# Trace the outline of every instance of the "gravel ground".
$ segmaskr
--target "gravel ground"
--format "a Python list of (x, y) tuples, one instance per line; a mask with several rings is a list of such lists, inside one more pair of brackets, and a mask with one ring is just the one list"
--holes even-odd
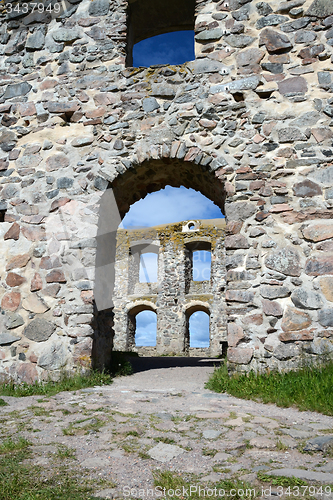
[[(212, 361), (193, 358), (140, 358), (133, 361), (135, 373), (131, 376), (115, 378), (113, 385), (86, 389), (74, 392), (64, 392), (48, 398), (37, 396), (22, 398), (2, 397), (10, 405), (1, 407), (1, 438), (20, 435), (29, 439), (33, 444), (33, 463), (51, 469), (56, 466), (55, 458), (59, 445), (73, 450), (73, 457), (64, 459), (70, 468), (91, 478), (104, 478), (110, 483), (102, 490), (97, 488), (95, 494), (99, 498), (144, 498), (146, 489), (153, 488), (155, 471), (174, 471), (186, 477), (195, 477), (196, 484), (213, 485), (224, 479), (239, 479), (250, 483), (263, 498), (262, 485), (258, 473), (265, 473), (298, 477), (318, 487), (311, 498), (332, 499), (332, 495), (320, 495), (319, 486), (333, 485), (333, 459), (321, 451), (304, 452), (303, 448), (308, 441), (319, 436), (326, 442), (333, 433), (333, 418), (328, 416), (242, 400), (223, 394), (217, 394), (203, 388), (213, 368)], [(273, 497), (280, 492), (275, 485), (272, 492)]]

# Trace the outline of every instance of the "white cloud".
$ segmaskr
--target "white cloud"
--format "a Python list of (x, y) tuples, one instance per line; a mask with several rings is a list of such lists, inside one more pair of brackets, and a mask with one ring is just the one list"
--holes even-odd
[(120, 227), (128, 228), (133, 226), (138, 227), (146, 227), (194, 219), (210, 219), (223, 217), (221, 210), (210, 200), (200, 193), (192, 189), (188, 189), (184, 187), (174, 188), (170, 186), (166, 186), (165, 188), (157, 192), (149, 194), (143, 199), (133, 204), (124, 218)]

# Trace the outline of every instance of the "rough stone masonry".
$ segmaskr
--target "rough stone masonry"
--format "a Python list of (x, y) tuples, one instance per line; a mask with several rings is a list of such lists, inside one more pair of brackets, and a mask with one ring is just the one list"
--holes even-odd
[[(167, 185), (195, 188), (217, 204), (226, 215), (225, 310), (227, 320), (228, 360), (231, 370), (293, 369), (306, 357), (313, 359), (331, 352), (333, 335), (333, 126), (333, 4), (331, 0), (289, 0), (285, 1), (211, 0), (133, 0), (71, 0), (58, 15), (53, 0), (33, 12), (0, 4), (0, 77), (1, 289), (0, 378), (29, 382), (58, 374), (61, 370), (107, 365), (112, 349), (113, 307), (97, 307), (110, 286), (107, 270), (116, 251), (111, 244), (109, 257), (104, 250), (116, 228), (115, 205), (120, 220), (136, 200)], [(194, 28), (196, 59), (181, 66), (130, 67), (132, 45), (144, 38), (171, 30)], [(111, 191), (115, 204), (107, 202)]]

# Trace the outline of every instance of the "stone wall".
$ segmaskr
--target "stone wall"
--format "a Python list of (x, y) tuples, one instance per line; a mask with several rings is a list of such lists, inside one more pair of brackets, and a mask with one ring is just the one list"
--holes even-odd
[[(114, 295), (114, 330), (113, 349), (121, 351), (134, 351), (142, 355), (174, 355), (218, 356), (222, 354), (222, 342), (227, 342), (225, 304), (225, 282), (224, 219), (208, 221), (192, 221), (194, 228), (189, 228), (190, 221), (140, 230), (118, 230), (118, 239), (116, 259), (116, 271)], [(139, 347), (135, 345), (135, 315), (144, 310), (156, 311), (157, 318), (156, 347)], [(210, 315), (209, 336), (209, 348), (190, 348), (189, 318), (195, 311), (203, 311)], [(210, 280), (195, 281), (193, 273), (193, 253), (197, 250), (207, 250), (211, 251)], [(146, 253), (156, 253), (158, 258), (157, 283), (139, 282), (140, 256)]]
[[(312, 357), (332, 350), (333, 326), (333, 177), (332, 150), (333, 85), (332, 81), (333, 7), (331, 0), (248, 1), (244, 0), (195, 1), (196, 60), (177, 67), (130, 68), (125, 65), (131, 43), (127, 25), (136, 18), (127, 19), (127, 1), (71, 0), (65, 13), (45, 12), (24, 13), (0, 6), (0, 189), (1, 293), (0, 376), (29, 382), (78, 367), (90, 367), (92, 354), (97, 367), (109, 363), (112, 332), (112, 304), (101, 304), (103, 293), (112, 294), (112, 280), (105, 280), (105, 270), (115, 258), (114, 236), (118, 224), (132, 203), (167, 184), (196, 188), (220, 207), (227, 217), (226, 263), (229, 364), (239, 369), (294, 368), (304, 356)], [(152, 5), (146, 0), (137, 0), (137, 14)], [(188, 24), (187, 13), (169, 29)], [(107, 242), (111, 245), (108, 257), (100, 249)], [(161, 0), (158, 5), (166, 12), (169, 4)], [(112, 190), (113, 204), (104, 197)], [(110, 216), (108, 209), (117, 206), (116, 214)]]

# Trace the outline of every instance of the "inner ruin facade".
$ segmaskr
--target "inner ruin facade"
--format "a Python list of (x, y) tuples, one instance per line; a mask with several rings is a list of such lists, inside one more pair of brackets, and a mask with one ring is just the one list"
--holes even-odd
[[(332, 70), (333, 50), (333, 5), (331, 0), (183, 0), (81, 0), (70, 0), (61, 12), (56, 13), (53, 1), (49, 10), (23, 12), (0, 3), (0, 185), (1, 193), (0, 252), (1, 285), (0, 380), (32, 381), (58, 376), (63, 371), (108, 366), (112, 354), (114, 330), (114, 283), (117, 246), (115, 236), (121, 220), (134, 202), (168, 185), (194, 188), (214, 202), (226, 217), (224, 294), (228, 349), (227, 357), (230, 370), (294, 369), (306, 358), (313, 360), (332, 352), (333, 326), (333, 150), (332, 146), (333, 90)], [(194, 29), (196, 59), (179, 66), (132, 67), (132, 46), (143, 38), (179, 29)]]
[[(222, 355), (227, 343), (225, 300), (225, 284), (224, 218), (210, 221), (186, 221), (182, 223), (165, 225), (148, 229), (132, 230), (119, 229), (117, 235), (116, 271), (114, 297), (114, 329), (113, 350), (127, 352), (137, 352), (141, 355), (181, 355), (217, 357)], [(146, 310), (154, 311), (157, 317), (156, 347), (135, 346), (136, 314)], [(202, 311), (209, 315), (209, 348), (190, 347), (189, 318), (196, 311)], [(157, 254), (157, 282), (139, 282), (140, 265), (140, 257), (146, 253)], [(209, 251), (211, 255), (209, 279), (198, 281), (193, 274), (193, 258), (195, 251)]]

